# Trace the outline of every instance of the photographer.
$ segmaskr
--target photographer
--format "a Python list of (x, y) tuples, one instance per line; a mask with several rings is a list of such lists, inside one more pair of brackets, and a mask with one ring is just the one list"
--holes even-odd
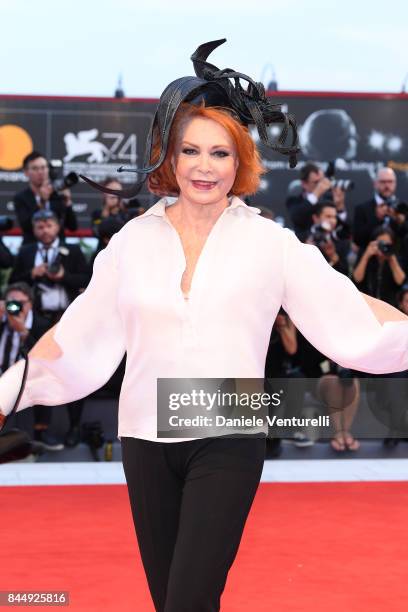
[(331, 181), (325, 177), (322, 170), (315, 164), (308, 162), (300, 169), (300, 178), (302, 189), (301, 193), (295, 196), (291, 196), (287, 199), (286, 204), (295, 232), (299, 239), (303, 241), (307, 236), (312, 225), (313, 208), (324, 194), (331, 189)]
[(395, 173), (391, 168), (383, 167), (378, 171), (374, 185), (374, 197), (364, 203), (360, 204), (355, 207), (353, 223), (353, 235), (354, 241), (360, 248), (360, 256), (369, 243), (372, 234), (375, 229), (381, 226), (389, 226), (395, 233), (396, 237), (402, 239), (408, 234), (407, 207), (401, 206), (396, 196), (397, 181)]
[(50, 320), (50, 327), (58, 321), (69, 304), (88, 283), (89, 279), (86, 260), (79, 246), (62, 243), (59, 237), (60, 229), (60, 223), (54, 212), (43, 210), (35, 213), (32, 220), (33, 234), (37, 242), (22, 246), (17, 256), (16, 261), (11, 277), (11, 281), (24, 281), (35, 288), (36, 302), (40, 311)]
[[(102, 207), (92, 211), (91, 216), (94, 231), (95, 235), (98, 235), (98, 226), (103, 219), (114, 217), (125, 223), (129, 220), (127, 209), (124, 204), (123, 199), (119, 196), (108, 194), (103, 194)], [(122, 184), (116, 179), (112, 177), (107, 177), (102, 183), (103, 186), (113, 190), (122, 191), (123, 189)]]
[(334, 269), (348, 276), (349, 272), (348, 259), (348, 255), (350, 247), (350, 243), (349, 239), (350, 233), (349, 227), (345, 222), (339, 221), (338, 210), (333, 202), (322, 202), (315, 205), (312, 217), (313, 224), (308, 237), (306, 243), (314, 245), (318, 247), (326, 259)]
[[(89, 282), (89, 273), (87, 263), (79, 245), (64, 244), (59, 240), (60, 225), (55, 213), (51, 211), (43, 210), (35, 213), (33, 217), (33, 233), (37, 242), (33, 244), (23, 245), (20, 250), (11, 277), (12, 282), (24, 280), (35, 289), (35, 305), (47, 320), (49, 329), (58, 322), (68, 305), (82, 292)], [(84, 400), (82, 399), (67, 406), (70, 420), (70, 428), (65, 437), (65, 445), (74, 447), (79, 441), (80, 435), (79, 426)], [(51, 407), (44, 407), (44, 411), (51, 412)]]
[(361, 256), (353, 272), (353, 279), (360, 290), (369, 295), (380, 299), (396, 307), (397, 294), (404, 282), (406, 277), (405, 273), (399, 262), (395, 253), (395, 233), (388, 227), (381, 226), (373, 230), (370, 242)]
[[(48, 321), (41, 316), (38, 311), (33, 309), (33, 291), (25, 282), (11, 284), (6, 290), (4, 300), (0, 302), (0, 375), (20, 358), (21, 349), (30, 350), (39, 339), (49, 329)], [(34, 406), (34, 438), (37, 444), (47, 450), (61, 450), (64, 446), (48, 433), (50, 418), (48, 407), (42, 406)]]
[[(132, 219), (144, 213), (145, 209), (136, 197), (125, 201), (118, 195), (107, 194), (103, 194), (102, 206), (92, 211), (91, 218), (94, 234), (95, 236), (99, 237), (99, 226), (105, 219), (114, 219), (121, 222), (123, 225)], [(112, 177), (108, 177), (100, 184), (110, 189), (118, 191), (123, 191), (123, 186), (118, 180)]]
[(73, 232), (78, 228), (77, 219), (72, 207), (71, 193), (69, 189), (61, 189), (55, 190), (50, 178), (49, 166), (47, 160), (38, 152), (34, 151), (24, 158), (23, 163), (24, 172), (28, 179), (29, 183), (28, 187), (14, 196), (14, 203), (16, 215), (23, 234), (23, 244), (33, 243), (36, 240), (32, 230), (32, 218), (34, 213), (40, 210), (48, 210), (53, 211), (61, 224), (60, 233), (60, 238), (63, 239), (64, 235), (64, 226)]
[(0, 374), (18, 359), (22, 345), (29, 350), (48, 328), (47, 322), (37, 311), (33, 312), (33, 293), (31, 288), (27, 284), (22, 282), (9, 285), (5, 293), (5, 299), (0, 301)]
[(315, 164), (308, 162), (300, 169), (300, 177), (302, 189), (301, 193), (295, 196), (291, 196), (287, 199), (286, 204), (296, 234), (300, 240), (305, 241), (308, 235), (313, 222), (314, 208), (323, 197), (326, 200), (331, 199), (335, 205), (340, 218), (345, 222), (346, 220), (345, 195), (345, 189), (338, 185), (332, 180), (334, 175), (334, 168), (333, 164), (329, 164), (328, 170), (331, 170), (330, 177), (324, 174), (322, 170)]

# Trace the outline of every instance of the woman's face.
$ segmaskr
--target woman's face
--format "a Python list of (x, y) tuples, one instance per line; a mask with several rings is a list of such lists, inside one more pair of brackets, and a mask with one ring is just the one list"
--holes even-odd
[(237, 153), (233, 141), (225, 128), (213, 120), (204, 118), (195, 118), (189, 122), (185, 129), (172, 161), (173, 168), (180, 191), (180, 195), (189, 201), (199, 204), (212, 204), (224, 200), (231, 189), (235, 180), (238, 163)]

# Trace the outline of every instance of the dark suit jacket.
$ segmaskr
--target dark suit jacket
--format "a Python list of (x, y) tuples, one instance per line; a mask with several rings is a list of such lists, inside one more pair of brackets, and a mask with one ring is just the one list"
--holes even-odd
[[(372, 238), (371, 238), (373, 231), (384, 223), (384, 221), (377, 218), (375, 213), (377, 205), (375, 200), (373, 197), (372, 199), (356, 206), (354, 210), (353, 229), (353, 235), (354, 241), (360, 248), (360, 252), (367, 247)], [(391, 218), (389, 225), (398, 238), (402, 239), (407, 235), (408, 229), (408, 222), (406, 221), (401, 225)]]
[(14, 262), (14, 257), (12, 254), (3, 242), (3, 241), (0, 237), (0, 268), (5, 269), (12, 267)]
[[(31, 243), (36, 241), (33, 233), (32, 222), (32, 215), (39, 210), (33, 191), (29, 187), (24, 190), (16, 194), (14, 198), (14, 202), (15, 210), (18, 221), (23, 233), (23, 244)], [(64, 235), (64, 228), (74, 231), (78, 228), (77, 220), (74, 212), (71, 206), (65, 206), (63, 197), (54, 192), (50, 198), (50, 207), (60, 220), (61, 226), (60, 238), (63, 239)]]
[(295, 196), (291, 196), (286, 200), (286, 204), (294, 230), (300, 240), (304, 240), (306, 239), (313, 224), (312, 216), (315, 210), (314, 205), (311, 204), (303, 194)]
[[(65, 275), (58, 283), (66, 289), (70, 302), (77, 297), (80, 288), (85, 288), (90, 280), (89, 268), (79, 245), (61, 244), (69, 250), (68, 255), (62, 257), (62, 264), (65, 270)], [(39, 282), (53, 283), (47, 276), (34, 278), (31, 277), (31, 271), (33, 267), (37, 250), (37, 243), (22, 246), (17, 256), (15, 265), (10, 278), (9, 284), (20, 281), (26, 281), (30, 286), (34, 286)], [(39, 302), (37, 296), (36, 305), (38, 306)]]
[(353, 227), (353, 235), (354, 241), (360, 248), (365, 248), (371, 240), (371, 236), (373, 232), (377, 227), (382, 225), (383, 221), (377, 218), (375, 213), (377, 205), (375, 200), (373, 197), (372, 199), (356, 206), (354, 210)]

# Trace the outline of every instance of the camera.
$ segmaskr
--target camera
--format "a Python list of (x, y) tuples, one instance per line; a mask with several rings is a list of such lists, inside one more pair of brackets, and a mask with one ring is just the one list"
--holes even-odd
[(79, 179), (78, 175), (74, 172), (71, 172), (64, 176), (63, 173), (63, 164), (61, 160), (54, 159), (49, 161), (49, 174), (52, 185), (55, 192), (60, 192), (67, 188), (70, 188), (78, 183)]
[(346, 192), (354, 189), (354, 182), (348, 179), (335, 179), (335, 172), (336, 170), (335, 165), (335, 161), (329, 161), (325, 174), (326, 177), (330, 179), (332, 184), (332, 188), (339, 188), (343, 191)]
[(62, 264), (62, 258), (60, 253), (59, 253), (52, 263), (48, 264), (47, 268), (50, 274), (57, 274)]
[(404, 202), (400, 202), (395, 206), (395, 210), (397, 214), (402, 214), (406, 216), (408, 216), (408, 204)]
[(63, 245), (58, 248), (57, 256), (56, 254), (56, 256), (52, 263), (48, 263), (48, 271), (52, 274), (57, 274), (63, 264), (63, 257), (69, 255), (69, 251), (67, 247)]
[(15, 316), (18, 316), (20, 312), (21, 312), (23, 308), (23, 304), (21, 301), (17, 300), (7, 300), (5, 306), (6, 310), (8, 314)]
[(311, 237), (314, 243), (319, 249), (329, 242), (332, 237), (332, 232), (326, 227), (324, 223), (321, 224), (313, 225), (311, 229)]
[(378, 240), (377, 244), (379, 251), (385, 255), (391, 255), (394, 251), (394, 249), (393, 244), (386, 242), (382, 240)]
[(13, 226), (13, 221), (10, 217), (2, 215), (0, 215), (0, 232), (10, 230)]

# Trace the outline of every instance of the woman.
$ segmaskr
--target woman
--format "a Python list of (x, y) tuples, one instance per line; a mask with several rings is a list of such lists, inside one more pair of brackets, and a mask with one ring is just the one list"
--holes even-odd
[[(246, 128), (226, 110), (189, 104), (159, 115), (159, 127), (171, 116), (170, 131), (159, 132), (149, 158), (149, 189), (159, 195), (167, 194), (145, 214), (127, 223), (95, 260), (93, 276), (85, 292), (68, 308), (58, 325), (47, 333), (31, 351), (27, 382), (18, 407), (19, 411), (34, 403), (64, 403), (89, 394), (107, 381), (127, 350), (127, 362), (119, 406), (119, 429), (124, 467), (139, 546), (155, 608), (167, 612), (216, 611), (260, 479), (265, 449), (265, 437), (182, 439), (157, 437), (157, 378), (262, 378), (272, 324), (282, 304), (297, 327), (321, 350), (346, 367), (381, 372), (408, 368), (408, 318), (387, 305), (370, 298), (369, 304), (348, 279), (332, 270), (315, 247), (301, 244), (291, 231), (258, 216), (258, 210), (247, 206), (238, 196), (256, 191), (261, 171), (259, 156)], [(0, 378), (0, 408), (3, 414), (11, 412), (25, 363), (21, 360)], [(170, 107), (174, 99), (166, 89), (161, 100)]]
[[(102, 207), (92, 211), (91, 217), (94, 231), (97, 236), (98, 234), (98, 226), (103, 219), (111, 217), (119, 218), (124, 224), (129, 218), (126, 208), (120, 195), (113, 195), (106, 192), (103, 197)], [(120, 192), (124, 190), (120, 182), (112, 177), (108, 177), (102, 182), (102, 186)]]

